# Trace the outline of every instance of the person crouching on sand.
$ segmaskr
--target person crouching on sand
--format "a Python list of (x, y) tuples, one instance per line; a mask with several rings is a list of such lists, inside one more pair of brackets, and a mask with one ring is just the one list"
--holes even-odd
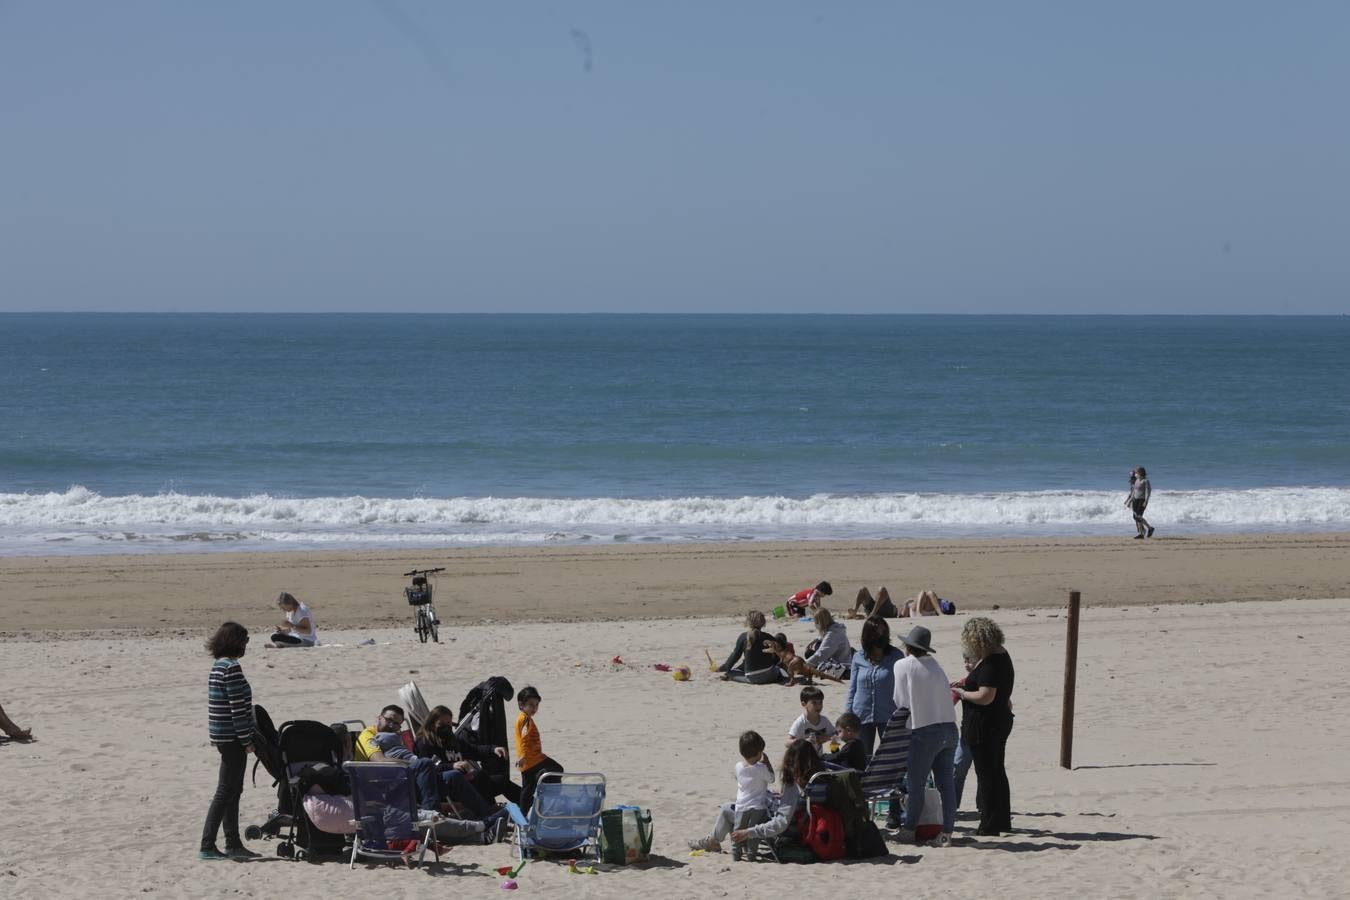
[(278, 598), (277, 604), (286, 616), (285, 621), (279, 624), (276, 631), (265, 646), (269, 648), (284, 647), (313, 647), (317, 645), (317, 631), (313, 615), (308, 606), (289, 593), (283, 591)]

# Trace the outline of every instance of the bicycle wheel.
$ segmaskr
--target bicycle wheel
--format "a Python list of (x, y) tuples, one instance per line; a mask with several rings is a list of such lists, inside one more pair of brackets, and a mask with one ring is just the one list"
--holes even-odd
[(428, 611), (428, 617), (430, 632), (430, 637), (433, 642), (439, 643), (438, 631), (439, 621), (434, 609), (429, 603), (426, 608)]
[(415, 629), (420, 642), (424, 643), (428, 640), (429, 630), (427, 623), (427, 618), (424, 606), (419, 606), (417, 610)]

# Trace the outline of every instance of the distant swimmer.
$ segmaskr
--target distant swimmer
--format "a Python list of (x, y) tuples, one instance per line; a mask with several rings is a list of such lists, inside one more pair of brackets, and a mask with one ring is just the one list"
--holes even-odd
[(1151, 486), (1144, 466), (1139, 466), (1130, 473), (1130, 491), (1124, 505), (1131, 508), (1137, 531), (1135, 539), (1142, 539), (1153, 536), (1155, 530), (1143, 516), (1151, 496)]

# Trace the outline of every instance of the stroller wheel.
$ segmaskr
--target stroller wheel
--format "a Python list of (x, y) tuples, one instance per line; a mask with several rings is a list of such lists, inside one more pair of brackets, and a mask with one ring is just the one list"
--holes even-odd
[(287, 842), (283, 842), (277, 845), (277, 856), (284, 858), (293, 858), (295, 854), (295, 849), (291, 843)]
[(254, 825), (250, 825), (246, 827), (244, 834), (245, 839), (250, 840), (257, 840), (262, 838), (262, 830), (260, 826)]
[(294, 854), (294, 859), (300, 861), (304, 861), (308, 859), (309, 855), (307, 851), (303, 850), (296, 850)]

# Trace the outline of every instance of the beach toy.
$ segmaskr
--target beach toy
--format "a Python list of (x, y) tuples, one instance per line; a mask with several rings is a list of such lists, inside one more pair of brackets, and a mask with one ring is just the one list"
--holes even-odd
[(709, 665), (709, 671), (714, 673), (718, 671), (717, 665), (716, 664), (711, 656), (710, 652), (705, 648), (705, 656), (707, 657)]
[(496, 871), (498, 875), (506, 876), (509, 879), (515, 879), (528, 861), (528, 859), (522, 860), (514, 867), (510, 866), (497, 867)]
[(690, 852), (690, 857), (701, 857), (705, 855), (706, 851), (702, 849), (697, 849)]
[(571, 874), (588, 874), (593, 875), (598, 873), (594, 866), (588, 866), (579, 868), (575, 859), (568, 860), (568, 869)]
[(773, 607), (772, 614), (775, 619), (780, 619), (786, 617), (786, 607), (781, 605)]
[(508, 878), (502, 882), (500, 886), (502, 890), (513, 891), (518, 889), (518, 883), (513, 879)]
[(671, 666), (667, 664), (662, 663), (654, 664), (653, 668), (658, 671), (665, 672), (671, 671)]
[(691, 671), (688, 666), (680, 665), (675, 668), (672, 673), (673, 679), (677, 681), (689, 681), (691, 678)]
[(617, 665), (623, 665), (624, 663), (620, 655), (616, 655), (611, 660), (612, 664)]

